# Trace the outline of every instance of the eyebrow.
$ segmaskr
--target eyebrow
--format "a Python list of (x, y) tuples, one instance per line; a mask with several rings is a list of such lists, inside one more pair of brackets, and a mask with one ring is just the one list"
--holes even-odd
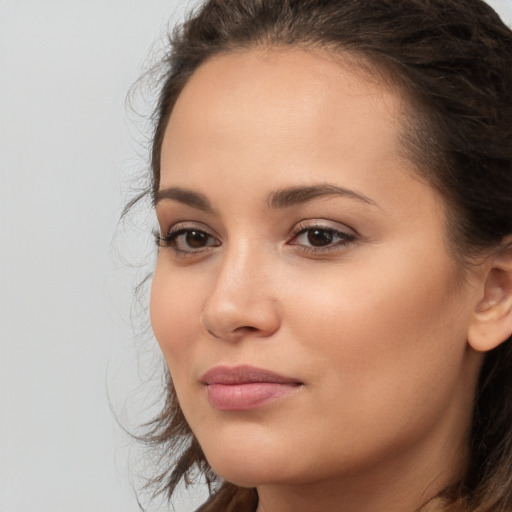
[(156, 206), (161, 200), (173, 200), (208, 213), (212, 213), (213, 209), (210, 202), (205, 195), (200, 193), (178, 187), (171, 187), (156, 191), (153, 200), (153, 206)]
[[(339, 196), (360, 201), (373, 206), (378, 206), (373, 200), (362, 194), (346, 188), (337, 186), (330, 184), (319, 184), (310, 186), (300, 186), (285, 188), (274, 192), (269, 195), (268, 203), (271, 208), (279, 209), (288, 208), (297, 205), (303, 204), (319, 197)], [(203, 194), (178, 187), (170, 187), (156, 191), (153, 201), (153, 207), (163, 200), (173, 200), (208, 213), (213, 213), (214, 210), (208, 198)]]
[(349, 189), (329, 184), (321, 184), (310, 186), (301, 186), (282, 189), (272, 193), (269, 197), (268, 203), (273, 208), (286, 208), (305, 203), (319, 197), (332, 196), (339, 196), (347, 198), (354, 199), (373, 206), (379, 206), (373, 200), (362, 194)]

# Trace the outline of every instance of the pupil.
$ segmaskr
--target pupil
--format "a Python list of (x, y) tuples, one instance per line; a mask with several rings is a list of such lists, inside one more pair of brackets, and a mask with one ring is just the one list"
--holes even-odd
[(207, 242), (208, 235), (206, 233), (199, 231), (191, 231), (186, 234), (186, 242), (189, 247), (194, 248), (201, 248), (205, 246)]
[(313, 229), (308, 232), (308, 240), (311, 245), (316, 246), (321, 246), (328, 245), (332, 242), (333, 238), (333, 233), (329, 231), (325, 230), (317, 229)]

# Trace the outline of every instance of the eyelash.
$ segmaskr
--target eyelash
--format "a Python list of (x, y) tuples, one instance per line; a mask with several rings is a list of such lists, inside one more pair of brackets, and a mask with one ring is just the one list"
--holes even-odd
[[(350, 244), (356, 241), (356, 235), (328, 226), (320, 224), (309, 225), (303, 224), (299, 224), (292, 234), (292, 237), (288, 244), (289, 245), (297, 246), (302, 252), (317, 254), (341, 250), (345, 248)], [(315, 246), (296, 243), (292, 242), (300, 236), (316, 230), (320, 232), (327, 233), (333, 238), (337, 238), (340, 239), (333, 243), (331, 241), (328, 245), (315, 247)]]
[(206, 235), (210, 241), (216, 241), (218, 240), (205, 229), (199, 229), (198, 227), (185, 224), (178, 224), (172, 228), (165, 236), (157, 232), (154, 233), (156, 245), (160, 248), (170, 248), (179, 256), (193, 256), (215, 247), (219, 247), (220, 243), (210, 245), (194, 250), (181, 249), (178, 245), (178, 240), (180, 236), (186, 235), (194, 232), (202, 235)]
[[(356, 235), (352, 234), (324, 225), (319, 224), (311, 225), (299, 224), (291, 234), (291, 238), (287, 245), (295, 246), (300, 250), (306, 253), (319, 254), (327, 252), (331, 252), (343, 249), (356, 240)], [(157, 232), (154, 233), (156, 245), (160, 248), (171, 248), (177, 256), (187, 257), (204, 254), (212, 249), (221, 245), (217, 238), (204, 229), (199, 229), (198, 227), (185, 224), (178, 224), (172, 228), (165, 236)], [(178, 241), (181, 236), (193, 233), (194, 232), (206, 236), (209, 242), (214, 241), (214, 243), (206, 246), (195, 249), (183, 249), (178, 246)], [(296, 243), (296, 241), (299, 237), (315, 230), (324, 234), (328, 234), (333, 239), (339, 238), (335, 243), (329, 242), (324, 246), (315, 246)]]

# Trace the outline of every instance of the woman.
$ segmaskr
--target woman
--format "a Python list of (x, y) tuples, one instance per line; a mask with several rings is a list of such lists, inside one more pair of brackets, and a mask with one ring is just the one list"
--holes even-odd
[(323, 512), (409, 512), (417, 510), (512, 511), (512, 141), (512, 34), (481, 0), (211, 0), (206, 2), (172, 38), (158, 109), (152, 154), (152, 195), (160, 228), (158, 257), (152, 285), (151, 321), (169, 370), (166, 407), (149, 432), (149, 441), (163, 447), (169, 468), (154, 481), (171, 497), (178, 482), (200, 472), (214, 489), (201, 511)]

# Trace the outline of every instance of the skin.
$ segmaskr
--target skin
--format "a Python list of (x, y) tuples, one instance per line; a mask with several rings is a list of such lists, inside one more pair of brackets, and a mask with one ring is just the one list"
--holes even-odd
[[(477, 270), (464, 276), (446, 241), (445, 212), (440, 195), (420, 178), (402, 148), (400, 138), (406, 104), (397, 90), (368, 77), (351, 61), (313, 52), (274, 49), (245, 51), (214, 57), (196, 71), (175, 104), (163, 141), (160, 192), (156, 210), (162, 237), (179, 228), (204, 232), (199, 241), (184, 234), (161, 243), (153, 280), (151, 310), (152, 327), (169, 367), (183, 412), (214, 470), (231, 483), (259, 488), (259, 512), (341, 511), (346, 512), (412, 512), (460, 476), (467, 457), (467, 432), (481, 356), (466, 343), (474, 314), (482, 300), (483, 274)], [(220, 411), (210, 404), (201, 377), (214, 366), (249, 364), (296, 379), (302, 384), (291, 394), (249, 411)], [(324, 194), (291, 204), (271, 204), (278, 190), (329, 185), (351, 191), (344, 194)], [(309, 237), (314, 227), (323, 229), (322, 235), (340, 232), (328, 246), (313, 246)], [(175, 188), (189, 190), (193, 195), (175, 194)]]

